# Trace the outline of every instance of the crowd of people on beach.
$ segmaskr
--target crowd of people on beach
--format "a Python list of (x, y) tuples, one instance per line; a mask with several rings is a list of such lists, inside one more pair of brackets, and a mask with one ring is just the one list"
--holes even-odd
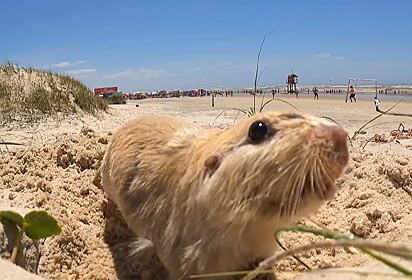
[[(182, 97), (188, 96), (191, 97), (214, 96), (229, 97), (234, 96), (234, 94), (248, 94), (252, 95), (255, 93), (255, 89), (239, 89), (235, 90), (231, 89), (225, 90), (219, 90), (193, 89), (195, 90), (191, 90), (179, 91), (181, 90), (168, 91), (162, 90), (158, 92), (150, 93), (145, 93), (141, 92), (132, 94), (128, 93), (124, 94), (125, 99), (134, 100), (150, 98), (159, 98)], [(300, 90), (296, 89), (292, 93), (288, 93), (283, 89), (279, 88), (265, 89), (256, 89), (256, 93), (260, 95), (271, 93), (273, 100), (277, 94), (295, 94), (297, 99), (301, 93), (305, 93), (310, 94), (312, 91), (314, 100), (319, 100), (320, 90), (316, 86), (312, 88), (304, 88)], [(346, 103), (349, 99), (351, 102), (357, 102), (355, 89), (353, 85), (350, 85), (346, 91)], [(344, 93), (345, 91), (340, 89), (324, 89), (322, 93), (335, 94)], [(380, 112), (379, 106), (381, 104), (376, 95), (373, 99), (376, 111)], [(385, 95), (389, 92), (386, 88), (385, 90), (379, 90), (378, 92)], [(396, 89), (393, 93), (396, 94)]]
[[(145, 93), (145, 92), (128, 93), (116, 92), (114, 93), (122, 96), (125, 104), (127, 99), (128, 100), (154, 99), (179, 97), (197, 97), (212, 96), (212, 107), (214, 107), (214, 98), (218, 96), (225, 97), (233, 97), (235, 93), (237, 95), (247, 94), (254, 95), (255, 93), (255, 89), (229, 89), (225, 90), (221, 89), (208, 90), (204, 89), (182, 90), (167, 91), (163, 90), (156, 92)], [(272, 88), (262, 88), (256, 89), (256, 94), (258, 95), (271, 94), (274, 100), (277, 94), (283, 95), (288, 94), (294, 94), (298, 99), (301, 92), (308, 95), (312, 92), (314, 100), (319, 100), (321, 93), (334, 94), (345, 93), (345, 90), (339, 89), (330, 89), (322, 87), (320, 91), (316, 85), (312, 88), (307, 88), (295, 89), (290, 92), (280, 87)], [(346, 91), (346, 98), (345, 102), (348, 103), (348, 100), (355, 103), (357, 102), (355, 88), (353, 85), (349, 85)], [(376, 94), (373, 99), (376, 112), (383, 112), (379, 107), (381, 103), (378, 98), (378, 94), (388, 94), (388, 89), (383, 90), (376, 90)], [(111, 94), (103, 94), (103, 98), (109, 98)], [(408, 93), (408, 91), (399, 91), (399, 93)], [(393, 94), (396, 95), (396, 89)], [(137, 108), (140, 105), (136, 105)]]
[(150, 98), (161, 98), (184, 97), (198, 97), (214, 95), (226, 96), (233, 96), (233, 90), (213, 90), (196, 89), (192, 90), (177, 90), (169, 91), (163, 90), (156, 92), (150, 92), (126, 93), (123, 94), (124, 97), (129, 100), (136, 100)]

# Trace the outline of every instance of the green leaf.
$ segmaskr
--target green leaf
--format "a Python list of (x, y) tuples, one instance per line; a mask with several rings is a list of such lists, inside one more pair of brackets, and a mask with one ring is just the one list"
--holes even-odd
[(50, 215), (45, 211), (34, 210), (26, 214), (24, 218), (24, 222), (26, 230), (26, 235), (30, 238), (35, 239), (46, 238), (51, 236), (60, 234), (61, 230), (60, 226), (58, 224), (57, 220)]
[(3, 219), (5, 219), (12, 222), (21, 228), (23, 224), (23, 217), (18, 213), (14, 211), (0, 211), (0, 220)]

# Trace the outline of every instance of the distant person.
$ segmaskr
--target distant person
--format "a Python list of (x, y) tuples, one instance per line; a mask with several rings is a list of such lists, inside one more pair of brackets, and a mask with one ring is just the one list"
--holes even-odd
[(296, 98), (298, 98), (299, 94), (299, 90), (297, 88), (295, 91)]
[(353, 86), (351, 85), (349, 90), (350, 96), (350, 100), (352, 103), (352, 98), (356, 103), (355, 92)]
[(380, 111), (379, 108), (380, 103), (376, 96), (374, 98), (375, 108), (378, 113)]
[(275, 96), (275, 89), (272, 89), (272, 97), (274, 100)]
[(314, 99), (319, 99), (318, 90), (316, 87), (313, 89), (314, 97)]

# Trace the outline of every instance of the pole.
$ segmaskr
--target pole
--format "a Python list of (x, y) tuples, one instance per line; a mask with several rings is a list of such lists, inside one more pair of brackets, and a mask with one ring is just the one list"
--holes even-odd
[(347, 103), (349, 91), (350, 83), (351, 79), (349, 78), (347, 90), (345, 103), (346, 102)]

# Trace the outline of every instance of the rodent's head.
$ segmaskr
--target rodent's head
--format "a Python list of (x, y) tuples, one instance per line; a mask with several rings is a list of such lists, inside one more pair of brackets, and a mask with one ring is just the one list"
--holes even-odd
[(259, 217), (273, 217), (289, 221), (306, 215), (318, 209), (325, 200), (333, 198), (336, 191), (335, 180), (340, 176), (348, 162), (347, 134), (341, 127), (327, 120), (299, 113), (291, 112), (276, 113), (275, 112), (257, 114), (226, 130), (219, 134), (213, 142), (214, 147), (209, 147), (209, 151), (213, 149), (215, 153), (207, 156), (204, 162), (204, 177), (202, 188), (198, 194), (198, 199), (207, 203), (209, 209), (220, 209), (221, 215), (225, 215), (228, 220), (244, 219), (245, 215), (251, 219)]

